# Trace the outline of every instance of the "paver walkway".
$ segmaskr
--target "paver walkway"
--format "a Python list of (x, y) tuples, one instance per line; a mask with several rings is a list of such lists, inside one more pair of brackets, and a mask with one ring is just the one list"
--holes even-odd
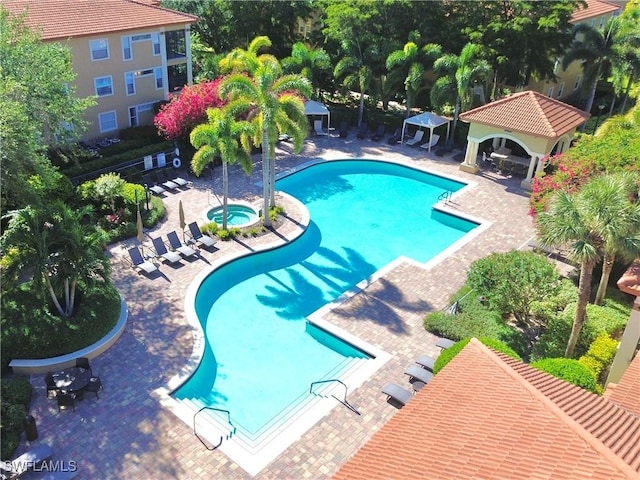
[[(125, 259), (126, 249), (134, 240), (111, 246), (114, 282), (130, 308), (130, 317), (123, 335), (112, 348), (91, 362), (105, 385), (98, 401), (90, 395), (75, 410), (58, 413), (55, 400), (47, 400), (41, 376), (31, 378), (35, 393), (30, 413), (36, 418), (40, 442), (47, 442), (54, 448), (56, 460), (77, 462), (80, 479), (194, 479), (201, 478), (240, 479), (252, 477), (219, 451), (207, 451), (186, 425), (160, 406), (150, 392), (162, 386), (186, 364), (193, 347), (192, 333), (186, 322), (183, 305), (186, 289), (194, 276), (214, 260), (233, 251), (245, 250), (263, 242), (274, 242), (274, 234), (228, 242), (218, 242), (219, 250), (203, 253), (201, 258), (184, 262), (177, 269), (163, 263), (160, 276), (151, 279), (135, 273)], [(461, 172), (450, 156), (439, 158), (422, 149), (356, 139), (353, 132), (350, 139), (317, 136), (307, 140), (302, 155), (293, 155), (286, 144), (278, 149), (277, 166), (281, 172), (314, 158), (376, 158), (389, 159), (451, 175), (476, 184), (450, 206), (491, 223), (479, 236), (428, 270), (407, 262), (396, 267), (327, 315), (328, 320), (392, 354), (393, 358), (361, 387), (349, 394), (349, 402), (363, 414), (358, 416), (339, 405), (255, 477), (259, 479), (327, 479), (398, 410), (389, 405), (379, 390), (388, 380), (409, 386), (403, 369), (422, 353), (436, 354), (435, 338), (421, 327), (426, 312), (447, 307), (449, 296), (463, 284), (469, 263), (492, 252), (521, 247), (534, 233), (528, 210), (528, 194), (519, 187), (520, 178), (506, 178), (486, 170), (475, 176)], [(194, 179), (190, 189), (164, 197), (169, 215), (163, 223), (147, 235), (157, 236), (178, 228), (178, 200), (182, 200), (188, 221), (200, 220), (204, 210), (218, 203), (212, 191), (221, 193), (221, 179), (217, 168), (213, 179)], [(255, 185), (261, 177), (259, 157), (250, 178), (233, 166), (230, 183), (231, 197), (259, 202), (260, 189)], [(293, 206), (286, 205), (288, 215), (295, 221), (297, 214)], [(298, 228), (293, 221), (286, 221), (282, 229)]]

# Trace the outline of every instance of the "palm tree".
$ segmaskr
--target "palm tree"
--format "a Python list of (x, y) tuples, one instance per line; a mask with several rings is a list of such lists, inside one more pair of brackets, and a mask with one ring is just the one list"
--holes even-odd
[(86, 218), (93, 212), (89, 206), (76, 211), (72, 210), (62, 202), (56, 202), (48, 208), (38, 208), (28, 207), (11, 212), (5, 217), (9, 219), (9, 225), (2, 237), (1, 248), (3, 255), (9, 254), (9, 261), (3, 278), (6, 280), (17, 279), (20, 275), (31, 274), (35, 288), (43, 288), (49, 294), (58, 313), (63, 317), (70, 317), (74, 314), (76, 292), (79, 281), (86, 287), (108, 279), (110, 265), (103, 252), (104, 235), (86, 222)]
[(279, 134), (287, 133), (294, 140), (294, 151), (300, 152), (308, 130), (308, 123), (304, 110), (303, 97), (308, 98), (311, 93), (311, 84), (307, 79), (299, 75), (282, 75), (282, 69), (277, 59), (269, 55), (262, 55), (254, 61), (253, 54), (247, 54), (244, 59), (253, 65), (248, 75), (241, 73), (233, 73), (223, 79), (219, 89), (221, 98), (244, 103), (249, 120), (255, 123), (254, 146), (262, 146), (263, 194), (263, 203), (264, 225), (270, 227), (269, 208), (275, 205), (275, 147)]
[[(594, 267), (604, 256), (606, 240), (602, 235), (608, 228), (605, 222), (612, 221), (617, 225), (626, 225), (622, 227), (614, 226), (611, 230), (617, 230), (621, 237), (626, 236), (628, 220), (620, 221), (614, 219), (616, 215), (629, 218), (633, 216), (629, 207), (629, 191), (624, 182), (611, 180), (605, 176), (599, 176), (589, 181), (576, 192), (571, 193), (561, 190), (553, 195), (548, 210), (538, 215), (538, 234), (542, 243), (554, 247), (568, 247), (570, 257), (580, 265), (577, 306), (571, 332), (564, 356), (569, 358), (573, 356), (579, 336), (586, 319), (586, 307), (589, 302)], [(635, 223), (635, 242), (640, 241)]]
[(393, 83), (404, 83), (406, 97), (406, 112), (405, 116), (409, 117), (419, 91), (425, 87), (425, 65), (432, 62), (436, 58), (441, 57), (441, 47), (436, 44), (428, 44), (420, 49), (412, 40), (405, 44), (403, 49), (392, 52), (387, 58), (386, 63), (386, 67), (389, 71), (389, 77), (393, 77), (390, 81)]
[[(585, 82), (589, 89), (584, 110), (590, 112), (594, 102), (598, 81), (611, 70), (612, 61), (616, 56), (615, 46), (617, 42), (616, 36), (619, 24), (618, 18), (614, 17), (609, 20), (603, 29), (596, 29), (587, 24), (578, 24), (574, 29), (574, 37), (581, 37), (581, 40), (575, 40), (571, 48), (563, 58), (563, 70), (567, 68), (573, 61), (581, 61)], [(584, 123), (582, 129), (586, 128)]]
[(371, 48), (367, 49), (361, 45), (357, 39), (347, 39), (342, 41), (342, 45), (343, 49), (346, 53), (344, 57), (339, 60), (334, 69), (334, 77), (337, 79), (342, 78), (342, 85), (351, 89), (356, 88), (360, 96), (357, 125), (360, 126), (363, 120), (365, 96), (369, 90), (374, 76), (371, 63), (367, 60), (375, 55)]
[(314, 80), (329, 69), (330, 65), (330, 58), (326, 51), (322, 48), (316, 49), (308, 48), (303, 42), (297, 42), (292, 46), (291, 56), (283, 59), (281, 63), (285, 73), (299, 73), (310, 81), (315, 87), (315, 98), (320, 100), (320, 88)]
[(192, 170), (199, 176), (207, 165), (213, 162), (218, 155), (221, 157), (222, 165), (223, 193), (223, 220), (222, 229), (227, 231), (228, 201), (228, 166), (239, 162), (246, 173), (250, 173), (252, 168), (250, 151), (252, 147), (250, 143), (254, 129), (252, 123), (242, 120), (236, 121), (238, 104), (230, 103), (225, 108), (207, 109), (208, 122), (195, 127), (190, 135), (191, 144), (198, 149), (192, 158)]
[[(612, 81), (616, 94), (623, 93), (623, 99), (620, 109), (620, 114), (624, 113), (631, 88), (633, 84), (637, 81), (640, 74), (640, 30), (636, 27), (640, 21), (640, 5), (629, 3), (625, 8), (623, 14), (619, 17), (618, 34), (618, 40), (612, 48), (614, 52), (614, 56), (612, 64)], [(611, 107), (611, 113), (613, 110), (613, 101)]]
[(492, 69), (488, 62), (480, 57), (482, 49), (479, 45), (468, 43), (462, 50), (459, 56), (447, 54), (437, 59), (434, 63), (434, 72), (439, 75), (431, 91), (431, 102), (441, 109), (447, 104), (453, 105), (454, 113), (452, 131), (449, 143), (453, 142), (457, 125), (459, 114), (471, 108), (473, 104), (474, 94), (473, 88), (476, 83), (483, 83), (492, 77)]

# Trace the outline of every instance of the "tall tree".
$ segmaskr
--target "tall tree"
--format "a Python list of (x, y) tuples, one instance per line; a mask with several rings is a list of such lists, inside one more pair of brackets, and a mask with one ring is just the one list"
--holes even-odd
[[(572, 193), (562, 190), (557, 191), (552, 197), (548, 210), (539, 214), (537, 223), (539, 238), (545, 245), (568, 248), (569, 254), (580, 266), (577, 304), (571, 332), (564, 356), (569, 358), (573, 356), (580, 333), (586, 320), (586, 307), (590, 300), (593, 271), (596, 264), (603, 258), (606, 240), (602, 235), (610, 228), (633, 242), (638, 242), (638, 227), (635, 223), (635, 234), (630, 234), (628, 228), (618, 226), (627, 224), (629, 218), (638, 213), (631, 214), (629, 207), (629, 191), (622, 182), (614, 181), (606, 176), (598, 176), (589, 181), (576, 192)], [(605, 226), (607, 222), (614, 222), (612, 227)], [(621, 222), (617, 217), (626, 218)]]
[[(612, 67), (612, 83), (615, 91), (618, 95), (622, 94), (623, 99), (620, 109), (620, 113), (625, 113), (627, 101), (633, 84), (637, 82), (640, 77), (640, 30), (638, 26), (640, 23), (640, 6), (635, 2), (629, 2), (626, 6), (621, 16), (619, 17), (618, 36), (619, 41), (612, 47), (614, 51), (614, 59)], [(610, 113), (613, 111), (614, 103), (612, 101)]]
[(294, 140), (294, 151), (299, 152), (308, 129), (308, 124), (302, 99), (311, 96), (311, 84), (307, 79), (299, 75), (283, 75), (281, 66), (276, 58), (268, 54), (257, 55), (258, 50), (253, 45), (269, 43), (267, 37), (258, 37), (252, 41), (248, 50), (232, 52), (224, 61), (235, 64), (234, 71), (241, 70), (245, 73), (232, 73), (223, 79), (220, 86), (220, 95), (225, 100), (245, 102), (248, 119), (255, 123), (254, 146), (262, 146), (263, 198), (264, 225), (268, 227), (272, 224), (269, 215), (270, 207), (275, 205), (275, 147), (279, 134), (287, 133)]
[(323, 77), (323, 73), (330, 71), (331, 62), (329, 56), (324, 49), (320, 48), (316, 49), (310, 48), (301, 42), (297, 42), (292, 46), (291, 56), (283, 59), (282, 62), (283, 72), (291, 74), (300, 74), (309, 80), (314, 87), (314, 95), (317, 100), (321, 100), (321, 85), (316, 81)]
[(191, 144), (198, 149), (192, 158), (192, 170), (199, 176), (207, 165), (213, 162), (216, 157), (220, 156), (222, 164), (223, 194), (223, 230), (227, 230), (228, 202), (228, 166), (239, 162), (246, 174), (251, 173), (252, 165), (250, 151), (254, 128), (252, 124), (245, 120), (236, 120), (238, 107), (244, 107), (244, 104), (238, 105), (232, 103), (223, 108), (207, 109), (207, 123), (196, 126), (190, 134)]
[(476, 84), (484, 85), (487, 80), (491, 78), (492, 71), (488, 62), (481, 57), (482, 49), (479, 45), (468, 43), (462, 50), (459, 56), (452, 54), (447, 54), (437, 59), (434, 63), (434, 70), (439, 77), (434, 84), (431, 93), (431, 100), (434, 106), (441, 110), (448, 104), (453, 106), (453, 124), (449, 144), (453, 143), (458, 120), (459, 114), (471, 108), (473, 104), (474, 94), (474, 88)]
[(393, 52), (387, 57), (386, 66), (389, 71), (389, 77), (394, 76), (404, 84), (406, 99), (406, 112), (405, 116), (409, 117), (417, 96), (421, 89), (425, 88), (425, 69), (430, 66), (434, 60), (442, 55), (442, 51), (440, 46), (436, 44), (428, 44), (422, 47), (418, 47), (412, 40), (405, 44), (404, 49)]
[(3, 280), (11, 282), (17, 280), (21, 275), (32, 274), (35, 288), (43, 288), (50, 296), (60, 316), (69, 318), (73, 315), (76, 304), (76, 292), (79, 284), (86, 288), (99, 282), (108, 280), (110, 265), (104, 254), (102, 247), (104, 240), (103, 234), (97, 231), (94, 226), (86, 222), (86, 217), (91, 214), (91, 207), (85, 207), (75, 212), (61, 202), (55, 202), (47, 208), (38, 208), (28, 207), (10, 212), (7, 216), (9, 221), (8, 226), (0, 241), (2, 256), (8, 255)]
[(24, 16), (11, 15), (0, 3), (0, 56), (2, 81), (0, 85), (0, 190), (0, 207), (4, 211), (9, 208), (17, 208), (40, 201), (33, 185), (45, 185), (58, 182), (61, 176), (46, 157), (46, 149), (50, 146), (67, 143), (76, 139), (84, 130), (83, 113), (87, 107), (94, 104), (93, 100), (77, 98), (73, 84), (76, 75), (72, 69), (70, 49), (62, 44), (50, 42), (43, 43), (37, 35), (24, 25)]

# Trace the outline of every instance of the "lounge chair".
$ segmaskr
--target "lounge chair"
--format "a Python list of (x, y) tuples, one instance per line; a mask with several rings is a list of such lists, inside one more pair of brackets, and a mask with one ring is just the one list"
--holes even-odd
[(421, 367), (425, 368), (430, 371), (433, 372), (434, 365), (435, 363), (435, 359), (429, 355), (422, 355), (416, 360), (416, 364), (420, 365)]
[(158, 269), (156, 265), (150, 261), (144, 259), (144, 258), (138, 247), (131, 247), (128, 251), (134, 268), (141, 270), (149, 274), (157, 271)]
[(436, 134), (432, 134), (431, 141), (423, 144), (419, 147), (429, 150), (428, 151), (437, 144), (440, 138), (440, 135)]
[(166, 175), (164, 170), (157, 170), (156, 172), (156, 176), (158, 180), (158, 181), (162, 186), (163, 188), (171, 190), (175, 190), (179, 188), (178, 184), (168, 179)]
[(406, 141), (406, 145), (412, 146), (420, 143), (421, 142), (424, 135), (424, 130), (417, 130), (413, 138), (410, 139)]
[(340, 125), (339, 126), (339, 134), (340, 138), (347, 138), (349, 129), (349, 124), (345, 121), (341, 121)]
[(216, 241), (211, 237), (203, 234), (200, 229), (196, 222), (193, 222), (188, 225), (189, 231), (191, 238), (196, 244), (200, 244), (206, 247), (211, 247), (215, 245)]
[(375, 141), (380, 141), (385, 134), (386, 129), (385, 125), (379, 125), (377, 128), (376, 132), (372, 135), (371, 139)]
[(198, 252), (194, 249), (187, 245), (184, 245), (180, 240), (176, 232), (177, 231), (172, 231), (167, 234), (167, 236), (170, 246), (173, 250), (178, 252), (185, 257), (191, 257), (197, 255)]
[(314, 130), (317, 136), (325, 136), (329, 134), (323, 130), (322, 121), (323, 120), (315, 120), (314, 123)]
[(397, 128), (394, 133), (387, 141), (388, 144), (393, 145), (394, 145), (400, 142), (401, 140), (402, 133), (402, 129), (401, 128)]
[(144, 186), (149, 190), (150, 190), (157, 195), (161, 195), (167, 192), (166, 191), (166, 190), (155, 182), (148, 174), (146, 174), (142, 176)]
[(171, 264), (175, 263), (180, 262), (182, 257), (176, 252), (168, 251), (163, 241), (160, 237), (152, 238), (152, 241), (156, 254), (166, 261), (170, 262)]
[(455, 342), (455, 341), (442, 337), (437, 340), (436, 345), (438, 347), (442, 349), (445, 349), (450, 347), (457, 342)]
[(362, 122), (358, 130), (357, 138), (359, 139), (363, 139), (366, 137), (368, 130), (368, 125), (366, 122)]
[(189, 185), (187, 180), (180, 177), (176, 169), (171, 169), (167, 171), (167, 179), (177, 184), (181, 187), (185, 187)]
[(388, 400), (391, 400), (400, 406), (398, 408), (403, 406), (413, 397), (413, 393), (396, 384), (392, 383), (388, 383), (382, 388), (382, 392), (388, 396)]
[(413, 379), (415, 379), (425, 383), (425, 384), (429, 382), (433, 377), (433, 373), (423, 368), (419, 365), (415, 364), (410, 364), (407, 368), (404, 373), (408, 375)]
[(29, 469), (33, 469), (40, 464), (53, 456), (53, 450), (48, 444), (40, 444), (11, 461), (4, 461), (0, 462), (0, 473), (2, 473), (2, 478), (6, 477), (10, 479), (17, 478), (26, 473)]

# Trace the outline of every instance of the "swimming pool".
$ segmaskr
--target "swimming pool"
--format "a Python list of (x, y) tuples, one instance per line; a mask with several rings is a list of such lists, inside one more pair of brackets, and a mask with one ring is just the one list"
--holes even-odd
[(476, 223), (432, 209), (441, 194), (465, 187), (463, 183), (399, 165), (380, 161), (341, 160), (316, 164), (277, 181), (277, 188), (300, 200), (308, 208), (311, 221), (303, 235), (292, 242), (278, 248), (236, 259), (219, 267), (199, 284), (195, 298), (195, 310), (205, 331), (204, 356), (194, 375), (174, 393), (174, 398), (227, 410), (243, 442), (251, 448), (264, 443), (263, 436), (271, 433), (273, 427), (311, 398), (310, 383), (330, 378), (343, 378), (375, 357), (367, 348), (360, 349), (307, 322), (307, 317), (398, 257), (404, 255), (424, 264), (476, 227)]

